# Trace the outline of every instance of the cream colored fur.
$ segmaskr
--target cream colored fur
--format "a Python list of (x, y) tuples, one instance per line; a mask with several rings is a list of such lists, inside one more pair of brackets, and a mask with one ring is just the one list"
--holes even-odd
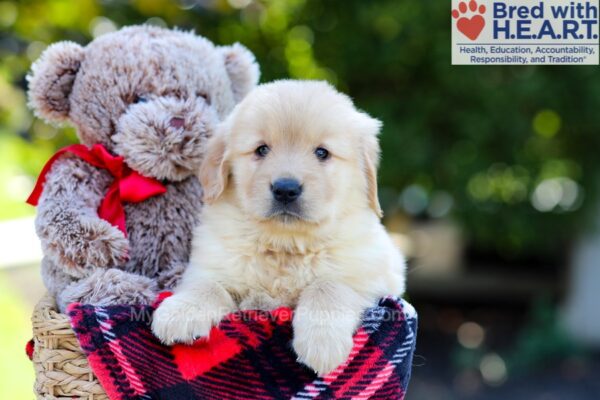
[[(299, 360), (321, 374), (330, 372), (347, 358), (352, 346), (352, 336), (360, 321), (362, 312), (381, 296), (402, 294), (404, 290), (404, 260), (379, 221), (376, 180), (379, 149), (376, 137), (381, 123), (356, 109), (348, 97), (337, 92), (326, 83), (311, 81), (280, 81), (260, 86), (246, 97), (234, 110), (211, 141), (200, 174), (207, 203), (202, 212), (201, 223), (195, 231), (190, 264), (173, 296), (165, 300), (155, 313), (152, 329), (164, 343), (192, 342), (195, 338), (208, 335), (210, 328), (229, 312), (251, 308), (271, 309), (280, 306), (295, 307), (293, 348)], [(270, 183), (281, 177), (295, 178), (303, 184), (303, 192), (299, 200), (301, 219), (269, 215), (272, 202)], [(324, 161), (317, 159), (313, 151), (318, 147), (328, 149), (332, 157)], [(267, 157), (259, 158), (254, 150), (264, 143), (271, 149)]]

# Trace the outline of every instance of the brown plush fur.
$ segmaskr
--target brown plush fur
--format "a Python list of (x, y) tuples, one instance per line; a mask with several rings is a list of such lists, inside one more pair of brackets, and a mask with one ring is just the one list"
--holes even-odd
[(55, 123), (68, 122), (75, 126), (82, 144), (100, 143), (113, 153), (124, 157), (128, 165), (143, 175), (159, 179), (167, 188), (167, 193), (136, 204), (126, 204), (127, 238), (115, 227), (98, 217), (97, 208), (113, 178), (106, 171), (98, 169), (75, 157), (65, 156), (56, 163), (49, 173), (39, 205), (36, 227), (44, 252), (42, 273), (46, 286), (57, 298), (61, 311), (72, 301), (98, 304), (147, 303), (152, 301), (157, 291), (174, 287), (189, 260), (191, 233), (197, 221), (202, 189), (194, 174), (203, 159), (206, 141), (213, 133), (215, 125), (257, 84), (259, 72), (252, 53), (240, 45), (217, 47), (207, 40), (191, 33), (138, 25), (102, 36), (84, 47), (71, 42), (62, 42), (50, 46), (33, 66), (29, 79), (30, 105), (39, 117)]

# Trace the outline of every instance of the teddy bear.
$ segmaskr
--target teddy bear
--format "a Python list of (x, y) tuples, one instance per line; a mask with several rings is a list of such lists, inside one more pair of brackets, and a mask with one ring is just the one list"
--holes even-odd
[(80, 143), (59, 151), (44, 168), (29, 202), (37, 206), (36, 229), (43, 249), (42, 278), (49, 292), (54, 295), (61, 312), (72, 302), (100, 305), (152, 303), (157, 293), (174, 286), (188, 263), (192, 234), (201, 206), (202, 189), (196, 174), (204, 155), (207, 139), (213, 135), (216, 126), (259, 81), (259, 69), (253, 54), (242, 45), (218, 46), (195, 33), (141, 25), (129, 27), (98, 37), (85, 46), (67, 41), (50, 45), (34, 64), (28, 77), (30, 106), (37, 116), (51, 123), (69, 123), (75, 127)]

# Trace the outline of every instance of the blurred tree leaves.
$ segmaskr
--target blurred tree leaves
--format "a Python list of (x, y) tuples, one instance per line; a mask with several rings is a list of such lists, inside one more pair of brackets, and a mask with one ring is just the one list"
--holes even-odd
[[(263, 72), (262, 82), (285, 77), (328, 80), (354, 98), (359, 106), (385, 123), (381, 137), (383, 156), (380, 179), (387, 212), (403, 212), (400, 201), (403, 191), (416, 185), (426, 193), (428, 202), (434, 192), (453, 198), (451, 215), (461, 222), (475, 247), (517, 255), (563, 249), (585, 226), (586, 213), (595, 203), (600, 160), (596, 155), (600, 140), (600, 77), (597, 67), (474, 67), (450, 65), (450, 26), (449, 5), (443, 2), (417, 2), (406, 0), (359, 1), (279, 0), (101, 0), (28, 0), (0, 2), (0, 218), (8, 218), (33, 212), (21, 204), (39, 168), (56, 148), (75, 140), (72, 129), (54, 129), (34, 119), (26, 107), (26, 72), (45, 46), (57, 40), (72, 40), (84, 44), (98, 34), (129, 24), (148, 23), (192, 29), (219, 44), (241, 41), (256, 54)], [(441, 215), (428, 215), (426, 206), (416, 218), (433, 218)]]

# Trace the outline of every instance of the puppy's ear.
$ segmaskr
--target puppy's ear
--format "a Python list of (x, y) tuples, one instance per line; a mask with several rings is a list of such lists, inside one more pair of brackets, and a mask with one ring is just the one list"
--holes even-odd
[(364, 120), (362, 124), (364, 130), (363, 135), (363, 147), (362, 151), (363, 165), (366, 181), (366, 186), (367, 196), (370, 208), (381, 218), (383, 215), (378, 198), (377, 174), (377, 170), (379, 163), (380, 149), (377, 136), (381, 127), (380, 121), (363, 114)]
[(227, 186), (230, 170), (228, 161), (226, 159), (227, 144), (224, 132), (218, 132), (209, 142), (207, 148), (207, 152), (199, 170), (198, 177), (203, 188), (203, 198), (205, 202), (209, 204), (214, 202), (223, 192)]
[(232, 85), (232, 89), (236, 103), (241, 101), (257, 84), (260, 76), (260, 70), (255, 58), (254, 54), (245, 47), (237, 42), (229, 46), (223, 46), (220, 48), (223, 54), (225, 67)]
[(70, 107), (69, 97), (77, 74), (84, 57), (84, 48), (74, 42), (64, 41), (49, 46), (32, 66), (32, 70), (27, 77), (29, 84), (29, 105), (34, 111), (36, 115), (51, 122), (63, 122), (68, 118)]

